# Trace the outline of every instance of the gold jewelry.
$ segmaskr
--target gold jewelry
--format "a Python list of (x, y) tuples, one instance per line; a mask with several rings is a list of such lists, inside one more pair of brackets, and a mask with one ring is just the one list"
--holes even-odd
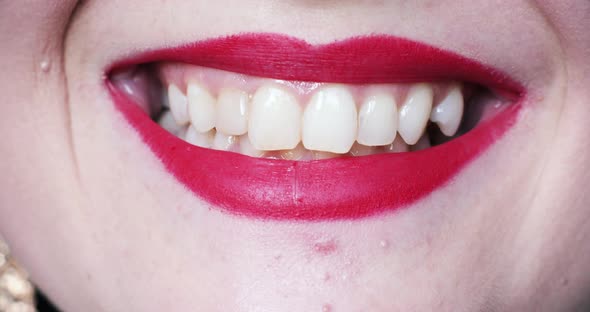
[(34, 303), (34, 288), (28, 279), (28, 275), (23, 268), (16, 263), (10, 256), (10, 250), (4, 240), (0, 236), (0, 311), (7, 312), (35, 312), (36, 310)]

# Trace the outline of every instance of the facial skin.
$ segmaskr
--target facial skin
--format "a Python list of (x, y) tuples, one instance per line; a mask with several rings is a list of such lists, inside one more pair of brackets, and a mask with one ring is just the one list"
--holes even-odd
[[(590, 307), (590, 196), (586, 190), (590, 180), (590, 105), (590, 62), (590, 2), (583, 0), (551, 1), (266, 1), (127, 1), (60, 1), (4, 1), (0, 3), (0, 30), (0, 56), (1, 69), (0, 140), (0, 230), (35, 281), (65, 311), (565, 311), (584, 311)], [(291, 35), (318, 44), (363, 34), (380, 33), (410, 38), (451, 50), (503, 70), (526, 86), (531, 97), (517, 125), (487, 152), (465, 169), (452, 183), (400, 212), (361, 220), (315, 223), (255, 220), (223, 214), (189, 192), (168, 173), (114, 108), (103, 84), (104, 67), (128, 54), (140, 50), (243, 32), (272, 32)]]

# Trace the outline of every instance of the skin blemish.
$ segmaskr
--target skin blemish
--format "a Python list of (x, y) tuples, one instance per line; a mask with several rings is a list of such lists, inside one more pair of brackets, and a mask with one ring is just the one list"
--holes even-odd
[(338, 248), (338, 245), (336, 241), (332, 239), (332, 240), (325, 241), (319, 242), (314, 243), (313, 248), (314, 252), (322, 256), (327, 256), (337, 252)]
[(325, 304), (324, 306), (323, 304), (322, 311), (323, 312), (332, 312), (333, 310), (331, 305), (329, 304)]
[(273, 255), (269, 262), (267, 262), (266, 267), (269, 268), (277, 268), (282, 264), (283, 256), (282, 254), (278, 253), (274, 255)]
[(566, 286), (569, 284), (569, 280), (568, 279), (564, 277), (563, 279), (562, 277), (561, 281), (560, 279), (561, 285), (565, 287)]
[(47, 73), (50, 71), (51, 67), (51, 62), (48, 60), (43, 60), (39, 65), (42, 71), (42, 72)]

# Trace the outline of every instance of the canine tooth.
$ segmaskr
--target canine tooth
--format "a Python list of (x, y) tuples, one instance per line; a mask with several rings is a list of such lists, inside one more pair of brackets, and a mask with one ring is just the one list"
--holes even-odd
[(394, 98), (389, 94), (382, 92), (377, 92), (368, 96), (364, 101), (359, 112), (359, 127), (357, 141), (361, 144), (368, 146), (381, 146), (390, 144), (394, 141), (396, 134), (398, 122), (398, 117), (397, 106)]
[(427, 84), (416, 84), (409, 91), (406, 100), (401, 108), (399, 112), (399, 119), (398, 132), (407, 144), (413, 145), (419, 140), (423, 133), (428, 122), (432, 108), (433, 98), (433, 90), (431, 85)]
[(170, 108), (171, 111), (177, 124), (181, 125), (185, 125), (190, 122), (190, 118), (188, 110), (188, 103), (187, 98), (177, 86), (171, 83), (168, 88), (168, 93)]
[(464, 98), (460, 86), (456, 85), (455, 84), (443, 100), (435, 106), (431, 113), (430, 120), (438, 125), (442, 133), (449, 137), (455, 135), (460, 125), (462, 119), (464, 107)]
[(178, 125), (171, 111), (167, 111), (159, 118), (158, 123), (161, 127), (170, 133), (176, 136), (177, 135), (183, 130), (182, 126)]
[(358, 157), (361, 156), (365, 156), (374, 154), (377, 152), (377, 148), (372, 146), (368, 146), (357, 143), (355, 143), (352, 147), (350, 151), (350, 155)]
[(246, 133), (248, 129), (247, 119), (248, 117), (248, 102), (249, 98), (248, 93), (241, 90), (225, 88), (220, 91), (217, 102), (217, 110), (215, 126), (217, 130), (229, 135), (242, 135)]
[(215, 137), (215, 130), (211, 130), (205, 133), (198, 132), (193, 126), (189, 126), (186, 132), (185, 137), (185, 141), (193, 145), (205, 148), (211, 148), (213, 145), (213, 141)]
[(193, 126), (198, 132), (206, 132), (215, 127), (215, 98), (203, 87), (199, 84), (191, 81), (188, 85), (187, 92), (190, 119)]
[(239, 137), (240, 151), (240, 153), (248, 156), (255, 157), (260, 157), (264, 156), (265, 152), (260, 150), (258, 150), (254, 147), (250, 141), (249, 137), (246, 135), (244, 135)]
[(303, 116), (303, 126), (302, 137), (305, 148), (312, 150), (329, 152), (343, 154), (348, 152), (356, 139), (358, 122), (357, 117), (357, 109), (352, 94), (344, 87), (335, 85), (320, 90), (315, 93), (308, 104)]
[(300, 160), (309, 152), (301, 145), (303, 144), (298, 144), (296, 148), (288, 150), (281, 151), (280, 154), (281, 159), (288, 160)]
[(237, 142), (237, 137), (235, 136), (229, 136), (225, 134), (218, 131), (215, 134), (213, 142), (213, 148), (217, 150), (219, 150), (228, 151), (232, 149), (235, 143), (236, 145)]
[(296, 98), (290, 93), (279, 86), (269, 85), (265, 85), (258, 89), (252, 99), (248, 123), (248, 135), (254, 147), (259, 150), (271, 151), (278, 150), (294, 149), (301, 140), (301, 120), (302, 110)]
[(397, 136), (392, 144), (385, 146), (384, 147), (385, 152), (394, 153), (408, 152), (410, 150), (409, 146), (405, 143), (401, 137)]

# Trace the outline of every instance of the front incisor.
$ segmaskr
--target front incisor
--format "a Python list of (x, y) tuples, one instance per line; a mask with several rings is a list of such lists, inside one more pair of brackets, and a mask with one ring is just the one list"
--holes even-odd
[(306, 108), (303, 118), (303, 143), (305, 147), (310, 150), (322, 151), (340, 154), (348, 153), (356, 139), (357, 133), (357, 108), (353, 97), (346, 87), (337, 85), (325, 87), (314, 94)]
[(252, 144), (257, 150), (272, 151), (294, 149), (301, 140), (301, 120), (302, 110), (296, 98), (289, 92), (285, 90), (280, 86), (266, 85), (257, 90), (252, 99), (248, 124), (248, 135)]

